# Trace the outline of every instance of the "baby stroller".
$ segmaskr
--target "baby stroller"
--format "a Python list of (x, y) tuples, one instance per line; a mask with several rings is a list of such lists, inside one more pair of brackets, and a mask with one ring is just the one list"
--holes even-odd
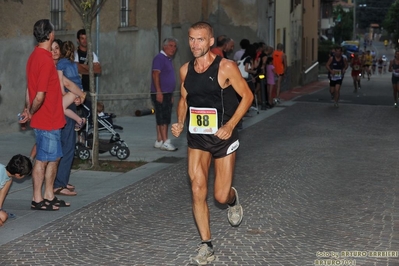
[[(112, 119), (116, 117), (115, 115), (101, 112), (97, 115), (97, 119), (99, 135), (99, 152), (100, 154), (104, 153), (108, 151), (112, 156), (116, 156), (119, 160), (124, 160), (128, 158), (130, 154), (130, 151), (126, 143), (114, 129), (124, 130), (122, 126), (114, 125)], [(90, 151), (92, 147), (93, 143), (93, 126), (88, 122), (85, 127), (82, 131), (78, 133), (78, 141), (75, 146), (75, 155), (82, 160), (86, 160), (90, 158)], [(86, 121), (90, 121), (90, 117), (91, 113), (89, 108), (83, 104), (81, 106), (87, 110), (87, 117)], [(108, 134), (109, 139), (104, 139), (101, 137), (107, 136)]]

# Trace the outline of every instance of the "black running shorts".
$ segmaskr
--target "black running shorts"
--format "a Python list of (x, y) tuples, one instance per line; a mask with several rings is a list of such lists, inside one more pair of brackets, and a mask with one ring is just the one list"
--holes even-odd
[(222, 158), (236, 151), (239, 148), (238, 130), (235, 128), (232, 133), (232, 136), (226, 140), (222, 140), (212, 134), (192, 134), (189, 132), (187, 132), (188, 147), (193, 149), (197, 149), (201, 150), (206, 151), (212, 154), (213, 158), (217, 159), (218, 158)]

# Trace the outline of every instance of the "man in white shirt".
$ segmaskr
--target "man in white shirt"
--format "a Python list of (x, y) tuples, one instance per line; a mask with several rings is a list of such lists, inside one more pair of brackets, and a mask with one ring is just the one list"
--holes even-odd
[(239, 60), (241, 60), (241, 58), (243, 55), (246, 49), (250, 44), (250, 41), (247, 39), (242, 39), (239, 44), (241, 48), (241, 49), (237, 51), (234, 55), (233, 59), (236, 63)]

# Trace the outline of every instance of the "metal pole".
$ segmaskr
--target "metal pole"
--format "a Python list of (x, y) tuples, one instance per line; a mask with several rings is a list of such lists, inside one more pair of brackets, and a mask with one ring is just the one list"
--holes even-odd
[(353, 40), (356, 40), (356, 0), (353, 0)]
[[(98, 11), (96, 18), (96, 54), (99, 58), (99, 36), (100, 20), (99, 13)], [(98, 95), (99, 91), (99, 78), (97, 74), (95, 77), (95, 82), (96, 92)], [(100, 4), (99, 1), (100, 0), (97, 0), (97, 7)]]
[[(260, 81), (261, 97), (261, 110), (265, 110), (267, 109), (266, 100), (266, 93), (265, 89), (266, 91), (265, 84), (265, 78), (261, 78)], [(258, 112), (259, 114), (259, 109)]]

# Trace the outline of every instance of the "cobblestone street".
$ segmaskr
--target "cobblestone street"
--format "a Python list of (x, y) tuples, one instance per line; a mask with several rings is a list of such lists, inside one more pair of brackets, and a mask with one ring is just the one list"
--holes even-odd
[[(218, 206), (213, 200), (211, 183), (208, 199), (211, 213), (211, 227), (216, 256), (215, 265), (327, 265), (329, 259), (350, 265), (399, 265), (399, 216), (398, 135), (397, 110), (389, 106), (341, 105), (339, 109), (323, 103), (299, 102), (241, 132), (241, 145), (238, 155), (234, 184), (238, 190), (245, 215), (243, 222), (237, 229), (229, 226), (225, 206)], [(187, 265), (200, 240), (191, 214), (191, 198), (185, 159), (140, 181), (2, 246), (0, 250), (0, 265)], [(346, 253), (352, 256), (341, 257), (343, 251), (394, 251), (391, 257), (371, 257), (371, 253)]]

